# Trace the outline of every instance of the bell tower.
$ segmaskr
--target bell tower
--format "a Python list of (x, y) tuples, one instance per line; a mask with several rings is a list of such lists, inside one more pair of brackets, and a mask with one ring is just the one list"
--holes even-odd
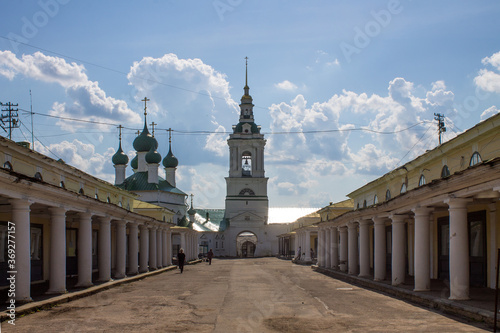
[(265, 177), (264, 162), (264, 149), (266, 142), (264, 135), (260, 133), (261, 127), (255, 124), (254, 119), (253, 106), (253, 100), (249, 93), (248, 78), (248, 58), (246, 58), (246, 72), (245, 79), (244, 94), (241, 99), (239, 123), (233, 126), (233, 132), (229, 137), (228, 142), (230, 153), (230, 162), (229, 177), (226, 177), (227, 192), (225, 206), (226, 206), (225, 215), (232, 227), (236, 224), (255, 225), (267, 224), (269, 203), (267, 193), (267, 186), (268, 178)]

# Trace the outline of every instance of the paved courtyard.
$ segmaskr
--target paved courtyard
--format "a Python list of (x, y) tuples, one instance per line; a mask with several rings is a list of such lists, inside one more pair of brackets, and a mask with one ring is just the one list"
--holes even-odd
[(438, 332), (477, 332), (485, 330), (483, 326), (462, 322), (390, 297), (342, 282), (312, 271), (310, 267), (295, 265), (289, 262), (273, 258), (257, 258), (253, 259), (238, 259), (214, 260), (211, 266), (206, 263), (187, 266), (183, 274), (177, 270), (169, 271), (134, 282), (103, 291), (97, 294), (19, 318), (14, 326), (2, 322), (1, 332), (210, 332)]

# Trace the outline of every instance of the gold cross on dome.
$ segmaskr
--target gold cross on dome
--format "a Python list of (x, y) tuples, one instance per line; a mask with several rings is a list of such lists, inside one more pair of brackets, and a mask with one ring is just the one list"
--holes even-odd
[(145, 106), (144, 109), (144, 115), (147, 115), (147, 102), (151, 100), (146, 97), (142, 100), (140, 101), (144, 101)]
[(159, 125), (154, 122), (153, 121), (150, 125), (152, 126), (152, 136), (154, 137), (155, 126), (157, 125)]

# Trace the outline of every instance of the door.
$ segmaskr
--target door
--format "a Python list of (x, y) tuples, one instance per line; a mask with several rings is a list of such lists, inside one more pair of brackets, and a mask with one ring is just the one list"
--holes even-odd
[(77, 265), (77, 233), (78, 233), (77, 229), (67, 228), (66, 231), (66, 275), (77, 275), (78, 266)]

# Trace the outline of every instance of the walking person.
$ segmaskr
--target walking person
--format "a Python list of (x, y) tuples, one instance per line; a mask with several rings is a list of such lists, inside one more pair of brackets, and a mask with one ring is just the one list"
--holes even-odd
[(182, 275), (184, 267), (185, 260), (185, 256), (184, 251), (181, 247), (177, 256), (178, 262), (178, 266), (181, 272)]
[(213, 251), (212, 250), (211, 248), (207, 254), (207, 258), (209, 263), (209, 265), (211, 265), (212, 259), (214, 255)]

